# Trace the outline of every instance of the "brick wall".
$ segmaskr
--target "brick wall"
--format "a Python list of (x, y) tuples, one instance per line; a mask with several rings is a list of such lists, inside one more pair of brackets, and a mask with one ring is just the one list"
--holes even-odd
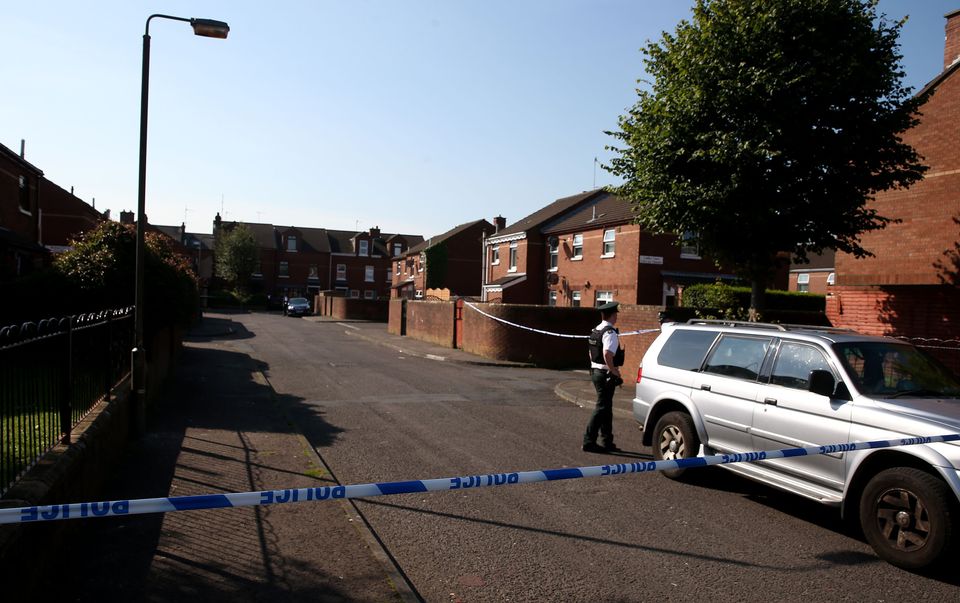
[(432, 301), (417, 301), (409, 300), (407, 306), (406, 335), (412, 338), (451, 348), (454, 348), (454, 302)]
[(406, 335), (405, 323), (403, 316), (405, 300), (397, 298), (389, 300), (388, 323), (388, 332), (392, 334), (401, 336)]
[(389, 309), (387, 300), (368, 300), (329, 296), (329, 317), (341, 319), (366, 320), (380, 322), (388, 322), (388, 313)]
[(951, 219), (960, 215), (960, 87), (960, 70), (956, 70), (942, 81), (931, 98), (922, 108), (921, 122), (903, 135), (904, 141), (912, 145), (923, 157), (929, 169), (923, 180), (906, 190), (896, 190), (880, 193), (870, 205), (883, 216), (902, 219), (903, 223), (890, 225), (884, 230), (863, 234), (862, 246), (876, 255), (872, 258), (856, 259), (850, 255), (838, 252), (836, 258), (837, 285), (896, 285), (939, 284), (940, 272), (935, 264), (960, 238), (960, 229)]
[[(944, 342), (960, 339), (960, 289), (954, 286), (887, 286), (865, 287), (836, 286), (827, 298), (826, 308), (827, 316), (833, 326), (853, 329), (864, 334), (883, 335), (910, 338), (912, 343), (924, 349), (960, 374), (960, 351), (942, 348), (958, 348), (957, 344)], [(918, 341), (918, 338), (933, 339), (941, 341)]]
[[(589, 368), (586, 340), (582, 338), (563, 338), (534, 332), (507, 325), (483, 315), (469, 307), (464, 308), (463, 350), (484, 357), (530, 363), (549, 368)], [(587, 335), (600, 321), (599, 312), (593, 308), (578, 308), (501, 304), (475, 304), (482, 311), (512, 323), (554, 333), (577, 335)], [(621, 305), (618, 328), (622, 331), (659, 328), (658, 315), (660, 307)], [(626, 336), (621, 340), (626, 352), (623, 373), (628, 381), (635, 374), (643, 354), (654, 338), (655, 334)]]

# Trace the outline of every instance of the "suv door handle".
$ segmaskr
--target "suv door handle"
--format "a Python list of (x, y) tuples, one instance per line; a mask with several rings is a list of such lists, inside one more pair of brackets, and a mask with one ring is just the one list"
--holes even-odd
[(702, 384), (700, 387), (701, 390), (707, 391), (711, 391), (711, 386), (708, 384)]
[(777, 404), (777, 399), (773, 398), (765, 398), (764, 400), (764, 404), (772, 405), (776, 406)]

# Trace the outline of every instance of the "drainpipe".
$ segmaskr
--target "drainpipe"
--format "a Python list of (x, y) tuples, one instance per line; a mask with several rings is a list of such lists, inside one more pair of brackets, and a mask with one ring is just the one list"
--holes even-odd
[(485, 286), (487, 278), (487, 257), (486, 250), (487, 244), (486, 239), (487, 235), (483, 231), (481, 242), (482, 271), (481, 294), (481, 301), (486, 302), (486, 291)]

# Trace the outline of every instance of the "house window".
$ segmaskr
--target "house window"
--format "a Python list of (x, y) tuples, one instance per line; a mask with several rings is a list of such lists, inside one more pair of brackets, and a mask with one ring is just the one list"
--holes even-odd
[(799, 273), (797, 276), (797, 291), (802, 292), (809, 292), (809, 287), (810, 273)]
[(556, 237), (551, 237), (548, 242), (549, 258), (549, 271), (555, 271), (558, 269), (558, 257), (559, 241)]
[(359, 299), (360, 295), (360, 294), (359, 290), (353, 289), (352, 290), (351, 288), (349, 297), (355, 299)]
[(365, 282), (374, 282), (374, 266), (368, 265), (365, 268)]
[(421, 290), (416, 290), (415, 295), (415, 299), (422, 299), (423, 297), (423, 291)]
[(297, 240), (296, 236), (288, 235), (287, 240), (287, 252), (297, 252)]
[(612, 257), (615, 253), (615, 229), (605, 229), (603, 235), (603, 257)]
[(583, 234), (575, 234), (573, 237), (573, 244), (572, 249), (573, 257), (570, 259), (577, 260), (582, 259), (583, 245)]
[(571, 307), (581, 307), (581, 291), (573, 291), (571, 294)]
[(375, 299), (375, 291), (373, 290), (364, 290), (364, 299), (368, 300), (372, 300)]
[(365, 240), (359, 240), (359, 256), (369, 256), (369, 241)]
[(313, 279), (318, 279), (319, 277), (318, 270), (318, 266), (315, 264), (311, 264), (309, 267), (309, 274), (308, 278)]
[(613, 302), (613, 295), (612, 291), (596, 291), (596, 306), (600, 307), (599, 306), (609, 302)]
[(337, 264), (336, 271), (336, 280), (342, 281), (346, 280), (346, 264)]
[(831, 286), (835, 284), (835, 272), (830, 272), (827, 278), (827, 285), (831, 285)]
[(401, 272), (401, 262), (399, 261), (398, 260), (395, 264), (395, 274), (399, 275)]
[(22, 174), (19, 178), (19, 202), (21, 211), (25, 213), (30, 213), (29, 187), (26, 178)]
[(420, 256), (419, 257), (418, 268), (418, 272), (422, 272), (424, 269), (426, 262), (426, 258), (425, 253), (421, 252)]
[(549, 291), (548, 301), (548, 305), (551, 306), (556, 306), (557, 304), (557, 291), (550, 290), (552, 291)]
[(693, 231), (684, 231), (681, 237), (681, 258), (696, 259), (700, 259), (698, 239), (697, 233)]
[(289, 277), (289, 269), (288, 262), (282, 260), (279, 264), (279, 271), (278, 276), (282, 278), (285, 277)]
[(400, 243), (394, 243), (393, 246), (393, 256), (395, 257), (399, 256), (402, 252), (402, 244)]
[(510, 243), (509, 250), (509, 271), (517, 271), (517, 261), (518, 245), (516, 241)]
[(391, 284), (392, 280), (392, 275), (389, 266), (386, 270), (386, 282)]
[(500, 261), (499, 254), (499, 247), (494, 245), (491, 249), (491, 265), (499, 265)]

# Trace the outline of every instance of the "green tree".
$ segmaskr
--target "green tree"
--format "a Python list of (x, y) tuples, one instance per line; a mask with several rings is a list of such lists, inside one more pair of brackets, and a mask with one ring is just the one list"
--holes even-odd
[[(72, 314), (133, 305), (135, 293), (136, 228), (107, 220), (73, 242), (72, 249), (57, 257), (53, 268), (64, 280), (64, 287), (59, 297), (62, 303), (59, 314)], [(144, 302), (145, 330), (149, 335), (161, 327), (175, 325), (188, 326), (199, 308), (196, 278), (189, 259), (174, 250), (168, 237), (149, 231), (145, 233), (144, 284)]]
[(216, 275), (240, 289), (245, 289), (251, 276), (259, 266), (259, 248), (253, 234), (247, 226), (241, 223), (228, 230), (224, 229), (216, 239)]
[(614, 157), (606, 169), (625, 180), (614, 192), (632, 201), (638, 222), (655, 232), (694, 233), (702, 251), (752, 283), (751, 311), (763, 309), (763, 294), (776, 266), (792, 253), (805, 263), (808, 254), (834, 248), (861, 257), (873, 255), (860, 244), (860, 233), (883, 228), (895, 219), (881, 216), (867, 204), (878, 191), (907, 186), (920, 179), (925, 170), (915, 150), (898, 137), (916, 123), (916, 111), (925, 98), (911, 96), (912, 90), (902, 85), (898, 38), (903, 22), (893, 23), (877, 13), (875, 0), (697, 0), (692, 18), (642, 49), (645, 67), (653, 82), (638, 90), (639, 101), (619, 120)]

